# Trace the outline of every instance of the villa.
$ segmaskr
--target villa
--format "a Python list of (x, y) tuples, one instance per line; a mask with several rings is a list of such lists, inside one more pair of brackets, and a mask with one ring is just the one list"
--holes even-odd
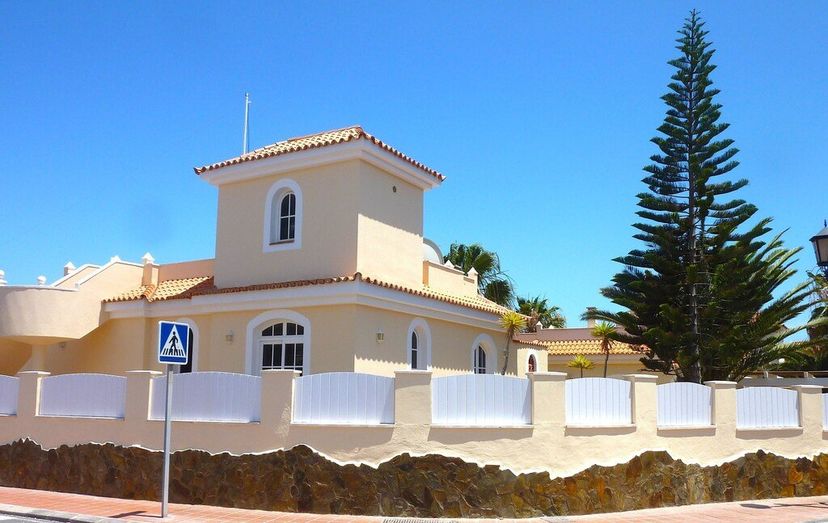
[[(34, 286), (7, 285), (0, 273), (0, 373), (13, 375), (22, 370), (59, 374), (85, 372), (120, 374), (133, 369), (160, 370), (155, 354), (159, 319), (181, 321), (191, 326), (190, 363), (180, 371), (222, 371), (257, 375), (268, 369), (295, 369), (305, 374), (344, 371), (390, 376), (400, 369), (432, 370), (435, 375), (501, 372), (505, 335), (498, 322), (504, 308), (480, 296), (475, 271), (466, 274), (445, 262), (438, 246), (423, 236), (423, 204), (425, 192), (440, 186), (446, 177), (355, 126), (281, 141), (234, 158), (194, 169), (200, 179), (218, 188), (217, 228), (214, 259), (159, 264), (147, 253), (139, 264), (114, 258), (104, 265), (65, 266), (63, 278), (47, 285), (43, 278)], [(516, 341), (506, 374), (548, 370), (545, 342)]]

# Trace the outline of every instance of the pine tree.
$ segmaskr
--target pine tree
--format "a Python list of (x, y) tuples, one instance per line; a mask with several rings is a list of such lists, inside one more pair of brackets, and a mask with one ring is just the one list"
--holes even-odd
[(786, 329), (784, 324), (806, 309), (807, 284), (800, 285), (776, 300), (772, 294), (796, 272), (790, 267), (797, 250), (785, 250), (778, 236), (767, 242), (761, 238), (770, 232), (770, 218), (760, 220), (745, 232), (738, 232), (757, 211), (755, 206), (740, 199), (727, 199), (748, 183), (745, 179), (729, 180), (727, 176), (738, 164), (733, 140), (722, 137), (729, 124), (719, 122), (721, 105), (713, 100), (720, 91), (712, 87), (710, 75), (717, 67), (710, 62), (714, 53), (699, 15), (694, 9), (678, 34), (679, 57), (668, 62), (675, 70), (663, 99), (668, 109), (663, 123), (658, 129), (659, 135), (651, 140), (661, 152), (652, 156), (643, 181), (650, 191), (638, 194), (639, 215), (644, 221), (633, 225), (639, 232), (633, 236), (646, 245), (616, 260), (626, 268), (614, 277), (613, 284), (601, 293), (626, 310), (621, 312), (597, 311), (590, 316), (615, 323), (625, 329), (616, 336), (622, 341), (649, 349), (642, 361), (646, 367), (695, 382), (716, 379), (738, 379), (753, 370), (796, 349), (799, 344), (784, 342), (789, 336), (805, 327)]

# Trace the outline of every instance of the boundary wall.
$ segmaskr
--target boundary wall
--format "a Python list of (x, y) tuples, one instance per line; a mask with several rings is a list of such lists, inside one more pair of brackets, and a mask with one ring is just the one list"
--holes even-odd
[[(610, 466), (624, 463), (646, 451), (666, 451), (675, 459), (704, 466), (717, 465), (760, 450), (788, 458), (811, 457), (828, 451), (828, 434), (823, 425), (824, 406), (821, 386), (796, 386), (799, 426), (767, 428), (737, 428), (737, 384), (730, 382), (709, 382), (711, 402), (711, 424), (698, 426), (658, 426), (656, 376), (629, 374), (631, 410), (630, 423), (609, 426), (567, 425), (565, 373), (528, 373), (531, 405), (531, 424), (500, 426), (441, 426), (432, 423), (432, 377), (429, 371), (397, 371), (393, 383), (394, 422), (369, 425), (294, 423), (293, 406), (296, 371), (263, 371), (261, 378), (261, 417), (255, 422), (173, 421), (172, 450), (202, 450), (214, 454), (225, 452), (236, 455), (263, 453), (305, 445), (338, 463), (366, 464), (375, 467), (405, 453), (415, 456), (438, 454), (482, 465), (495, 464), (517, 473), (547, 471), (552, 477), (569, 475), (596, 465)], [(0, 445), (28, 438), (46, 449), (90, 443), (110, 443), (125, 447), (136, 446), (157, 451), (163, 448), (163, 421), (151, 419), (152, 385), (159, 373), (152, 371), (131, 371), (127, 373), (124, 418), (59, 417), (38, 415), (42, 384), (48, 373), (32, 371), (19, 373), (17, 415), (0, 415)]]

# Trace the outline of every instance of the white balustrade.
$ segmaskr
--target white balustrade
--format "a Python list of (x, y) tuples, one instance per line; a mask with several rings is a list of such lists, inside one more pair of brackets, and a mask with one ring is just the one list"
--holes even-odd
[(295, 379), (293, 413), (293, 422), (301, 424), (348, 424), (369, 425), (394, 423), (394, 378), (366, 374), (343, 372), (335, 372), (307, 375)]
[(711, 407), (712, 396), (710, 387), (694, 383), (680, 382), (658, 385), (657, 390), (657, 426), (689, 427), (698, 426), (709, 426), (713, 423), (711, 416), (712, 412)]
[[(173, 375), (172, 409), (171, 418), (176, 421), (254, 422), (260, 420), (261, 404), (261, 378), (252, 375), (220, 372), (196, 372)], [(166, 395), (166, 376), (152, 379), (150, 419), (164, 420)]]
[(773, 387), (751, 387), (736, 390), (737, 412), (737, 428), (743, 429), (750, 428), (776, 428), (799, 427), (798, 396), (797, 391)]
[(126, 377), (101, 374), (65, 374), (45, 377), (41, 382), (39, 415), (44, 416), (112, 418), (124, 418), (126, 395)]
[(455, 426), (514, 426), (531, 424), (531, 400), (529, 380), (492, 374), (466, 374), (462, 375), (434, 378), (432, 382), (432, 423), (436, 425)]
[(0, 415), (15, 415), (17, 411), (19, 384), (19, 378), (11, 376), (0, 375)]
[(568, 380), (565, 384), (566, 406), (566, 424), (574, 426), (607, 426), (630, 425), (632, 421), (631, 396), (631, 383), (628, 381), (609, 378), (581, 378)]

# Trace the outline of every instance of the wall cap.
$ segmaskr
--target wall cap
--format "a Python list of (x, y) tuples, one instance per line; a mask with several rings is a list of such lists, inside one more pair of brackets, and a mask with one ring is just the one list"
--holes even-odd
[(798, 391), (806, 393), (817, 394), (822, 392), (823, 387), (819, 385), (811, 385), (804, 384), (800, 385), (795, 385), (791, 387)]
[(647, 383), (656, 383), (658, 380), (658, 376), (650, 374), (627, 374), (622, 377), (627, 380), (632, 382)]
[(730, 381), (714, 380), (712, 381), (705, 381), (704, 385), (708, 386), (714, 389), (735, 389), (738, 383)]
[(155, 376), (162, 375), (163, 373), (159, 371), (149, 370), (130, 370), (125, 372), (128, 375), (148, 375)]
[(568, 376), (567, 373), (563, 372), (547, 371), (549, 372), (530, 372), (526, 374), (532, 382), (561, 382), (566, 380)]
[(51, 374), (50, 372), (40, 371), (22, 371), (17, 373), (18, 376), (27, 375), (46, 376), (50, 376)]

